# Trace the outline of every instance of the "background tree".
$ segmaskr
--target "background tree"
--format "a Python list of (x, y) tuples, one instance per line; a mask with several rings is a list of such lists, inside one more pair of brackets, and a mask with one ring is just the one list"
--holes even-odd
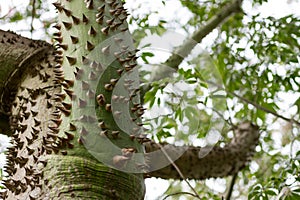
[[(248, 195), (251, 199), (276, 197), (284, 198), (298, 198), (299, 194), (298, 150), (299, 120), (299, 56), (299, 19), (292, 15), (277, 18), (252, 15), (245, 9), (241, 11), (241, 1), (181, 1), (182, 6), (190, 10), (191, 18), (182, 30), (189, 33), (186, 40), (159, 66), (151, 69), (151, 74), (146, 66), (141, 68), (142, 91), (135, 94), (123, 93), (136, 102), (140, 93), (143, 103), (150, 111), (143, 121), (150, 137), (158, 142), (174, 140), (189, 143), (203, 142), (210, 134), (215, 137), (223, 136), (215, 146), (202, 148), (169, 145), (150, 142), (138, 134), (133, 137), (122, 132), (110, 114), (102, 114), (109, 111), (109, 106), (102, 105), (101, 100), (113, 99), (109, 91), (116, 78), (111, 69), (116, 68), (125, 70), (135, 65), (133, 50), (129, 37), (124, 38), (126, 43), (117, 47), (102, 42), (110, 36), (119, 39), (115, 34), (126, 32), (126, 25), (120, 24), (114, 29), (108, 27), (110, 21), (101, 22), (101, 11), (107, 17), (114, 16), (117, 9), (123, 12), (117, 1), (103, 2), (86, 1), (82, 8), (67, 2), (55, 4), (60, 14), (61, 25), (56, 27), (63, 33), (55, 33), (55, 39), (59, 42), (56, 50), (46, 43), (25, 39), (8, 32), (1, 32), (3, 53), (1, 80), (2, 110), (2, 131), (13, 137), (14, 147), (9, 149), (9, 161), (6, 170), (10, 176), (4, 184), (9, 190), (5, 195), (23, 198), (44, 198), (47, 193), (54, 196), (78, 198), (85, 192), (83, 196), (97, 197), (135, 199), (143, 198), (143, 177), (113, 170), (101, 165), (82, 148), (83, 137), (91, 141), (97, 137), (87, 132), (102, 133), (96, 127), (90, 126), (86, 127), (86, 123), (98, 121), (103, 134), (107, 136), (120, 147), (115, 154), (108, 154), (101, 158), (112, 166), (125, 169), (137, 169), (136, 163), (125, 164), (130, 158), (135, 162), (139, 159), (142, 168), (147, 176), (178, 179), (201, 179), (234, 175), (228, 189), (226, 198), (230, 197), (235, 182), (236, 196)], [(132, 32), (137, 45), (142, 44), (142, 39), (150, 33), (161, 35), (173, 25), (162, 18), (155, 24), (149, 25), (149, 18), (156, 13), (150, 13), (137, 16), (132, 10), (132, 16), (129, 22), (134, 24), (136, 29)], [(188, 198), (202, 197), (207, 198), (226, 196), (222, 193), (217, 194), (197, 181), (191, 192), (180, 193)], [(192, 48), (211, 32), (215, 34), (214, 42), (204, 52), (191, 54)], [(141, 67), (157, 59), (154, 52), (149, 52), (145, 45), (139, 54)], [(114, 55), (117, 62), (110, 63), (101, 71), (98, 66), (106, 59), (100, 55), (94, 56), (92, 52), (100, 52), (107, 57), (119, 51), (123, 53), (120, 57)], [(39, 1), (32, 1), (27, 14), (33, 17), (43, 13), (43, 3)], [(255, 158), (249, 167), (237, 174), (251, 156), (258, 138), (260, 136)], [(85, 105), (94, 105), (94, 97), (98, 100), (97, 115), (93, 119), (94, 107), (88, 107), (80, 111)], [(154, 108), (163, 108), (167, 111), (165, 115), (153, 117)], [(24, 15), (17, 10), (9, 20), (14, 21), (22, 20)], [(159, 160), (150, 153), (162, 147), (166, 146)], [(95, 86), (90, 82), (94, 72), (99, 72), (101, 77)], [(143, 166), (143, 157), (139, 157), (134, 153), (144, 153), (140, 144), (146, 145), (146, 162)], [(176, 193), (183, 190), (173, 186), (179, 183), (174, 182), (166, 194)], [(178, 153), (183, 155), (173, 164), (168, 159)], [(106, 183), (109, 176), (111, 184), (103, 188), (99, 187), (98, 181)], [(133, 101), (128, 109), (143, 109)], [(253, 6), (260, 6), (264, 1), (251, 1)], [(157, 164), (164, 162), (171, 164), (161, 169)], [(81, 77), (82, 69), (86, 70), (88, 65), (93, 67)], [(93, 97), (91, 101), (83, 97), (87, 92)], [(70, 38), (68, 46), (61, 40), (66, 37)], [(124, 22), (125, 13), (121, 13), (118, 19)], [(288, 109), (283, 107), (287, 102), (285, 98), (290, 98)], [(178, 83), (185, 84), (182, 90), (178, 91)], [(198, 158), (201, 152), (208, 152), (207, 156)], [(250, 120), (254, 125), (240, 122)], [(44, 23), (46, 30), (51, 23)], [(124, 65), (126, 58), (131, 62)], [(11, 127), (7, 126), (9, 116)], [(87, 175), (94, 173), (92, 179)], [(103, 121), (109, 127), (104, 128)], [(205, 20), (205, 24), (197, 25)], [(256, 130), (258, 124), (261, 131)], [(160, 76), (165, 73), (168, 77)], [(76, 94), (77, 100), (72, 98)], [(289, 150), (280, 152), (284, 148)]]

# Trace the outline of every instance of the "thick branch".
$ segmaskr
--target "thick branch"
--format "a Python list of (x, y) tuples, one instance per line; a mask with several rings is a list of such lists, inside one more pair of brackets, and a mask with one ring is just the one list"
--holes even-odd
[[(162, 144), (169, 157), (174, 158), (181, 154), (183, 155), (175, 161), (175, 165), (178, 167), (184, 178), (193, 179), (203, 179), (221, 177), (232, 175), (236, 173), (245, 166), (255, 152), (255, 148), (258, 142), (259, 134), (258, 127), (249, 122), (245, 122), (238, 125), (234, 132), (235, 132), (235, 136), (230, 143), (226, 144), (223, 148), (218, 146), (200, 148), (202, 147), (184, 146), (180, 147), (167, 144)], [(178, 172), (169, 162), (166, 156), (160, 150), (160, 145), (155, 143), (148, 143), (146, 146), (147, 157), (149, 161), (150, 170), (149, 177), (156, 177), (166, 179), (181, 179)]]
[(13, 101), (15, 94), (21, 80), (20, 78), (23, 72), (28, 65), (32, 66), (38, 62), (52, 47), (48, 43), (41, 41), (36, 41), (25, 38), (18, 35), (12, 32), (0, 30), (0, 64), (1, 62), (0, 72), (0, 132), (9, 135), (10, 133), (8, 125), (8, 118), (12, 101)]

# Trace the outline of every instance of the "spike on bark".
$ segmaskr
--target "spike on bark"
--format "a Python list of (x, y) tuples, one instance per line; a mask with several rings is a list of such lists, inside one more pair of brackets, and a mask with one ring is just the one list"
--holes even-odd
[(91, 62), (91, 60), (84, 56), (82, 56), (82, 63), (85, 65), (89, 65)]
[(66, 22), (62, 22), (66, 29), (69, 30), (72, 28), (72, 23)]
[(104, 35), (108, 35), (109, 30), (109, 26), (107, 26), (103, 28), (102, 27), (101, 31)]
[(86, 95), (88, 98), (93, 99), (95, 96), (95, 91), (90, 89), (86, 92)]
[(68, 61), (71, 66), (76, 64), (77, 60), (75, 57), (71, 57), (67, 56), (66, 57)]
[(84, 90), (88, 90), (90, 87), (89, 83), (85, 81), (82, 81), (82, 89)]
[(62, 9), (66, 15), (66, 16), (70, 17), (72, 13), (72, 11), (67, 9), (63, 7)]
[(97, 75), (93, 72), (90, 72), (88, 76), (88, 79), (91, 80), (96, 80), (97, 79)]
[(98, 94), (96, 98), (98, 99), (96, 99), (99, 106), (104, 106), (106, 101), (105, 102), (105, 98), (103, 94), (99, 94), (99, 96)]
[(100, 132), (100, 136), (105, 137), (109, 136), (108, 135), (108, 130), (104, 130)]
[(89, 51), (93, 50), (95, 47), (91, 42), (87, 41), (86, 44), (86, 49)]
[(112, 131), (111, 134), (113, 139), (117, 139), (119, 137), (120, 131)]
[(98, 123), (98, 126), (102, 129), (106, 129), (107, 128), (104, 122), (105, 121), (102, 121)]
[(82, 127), (81, 132), (80, 130), (80, 135), (84, 135), (82, 136), (88, 135), (89, 132), (87, 131), (85, 127)]
[(96, 11), (103, 12), (104, 12), (105, 8), (105, 4), (104, 4), (96, 9), (98, 10)]
[(112, 25), (115, 20), (115, 18), (110, 19), (106, 20), (107, 25)]
[(64, 80), (68, 86), (68, 88), (71, 87), (75, 86), (74, 85), (74, 81), (72, 80), (68, 80), (66, 79)]
[(82, 19), (83, 23), (86, 24), (90, 21), (89, 20), (86, 16), (87, 15), (83, 14)]
[(65, 108), (68, 110), (70, 110), (72, 108), (72, 104), (68, 103), (62, 102), (62, 104), (64, 107)]
[(95, 29), (91, 26), (88, 32), (89, 35), (94, 37), (94, 35), (95, 37), (97, 33)]
[(104, 89), (108, 91), (112, 91), (113, 89), (113, 85), (111, 84), (105, 84), (104, 87)]
[(74, 16), (73, 14), (71, 17), (74, 24), (77, 25), (80, 23), (80, 19), (79, 18)]
[(78, 141), (79, 144), (82, 145), (86, 142), (85, 141), (83, 137), (81, 136), (80, 136), (77, 141)]
[(96, 22), (101, 25), (103, 24), (104, 16), (103, 16), (96, 18)]
[(87, 106), (87, 102), (86, 101), (81, 99), (80, 97), (79, 99), (79, 103), (78, 104), (79, 108), (83, 108)]
[(53, 3), (53, 4), (58, 11), (61, 12), (63, 10), (63, 6), (60, 4), (62, 3), (57, 2)]
[(93, 0), (85, 0), (86, 6), (86, 8), (91, 10), (92, 8), (93, 10)]
[(56, 23), (53, 27), (57, 29), (58, 30), (62, 29), (61, 28), (61, 25), (57, 23), (57, 25)]
[(113, 111), (111, 109), (111, 104), (106, 104), (105, 106), (105, 110), (109, 112)]
[(59, 44), (58, 46), (64, 50), (67, 51), (68, 49), (68, 45), (66, 44)]
[(109, 55), (110, 51), (110, 45), (107, 46), (102, 48), (102, 50), (101, 50), (104, 55)]
[(70, 36), (72, 43), (73, 44), (77, 44), (79, 40), (78, 37), (72, 36)]

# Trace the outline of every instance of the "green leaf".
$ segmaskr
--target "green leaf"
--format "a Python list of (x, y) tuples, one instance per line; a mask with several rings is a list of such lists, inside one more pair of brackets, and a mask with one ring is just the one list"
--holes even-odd
[(260, 192), (256, 191), (257, 190), (252, 190), (248, 195), (248, 198), (249, 200), (256, 199), (258, 199), (256, 198), (260, 196)]
[(150, 52), (143, 52), (140, 57), (141, 57), (143, 61), (147, 64), (149, 64), (149, 62), (147, 58), (148, 57), (154, 57), (154, 54)]
[(277, 193), (271, 189), (267, 189), (266, 191), (265, 189), (265, 194), (273, 196), (277, 195)]
[(299, 200), (300, 199), (300, 195), (296, 193), (291, 193), (290, 195), (286, 196), (285, 200)]
[(10, 17), (10, 22), (14, 22), (19, 21), (23, 19), (23, 15), (19, 12), (17, 10), (17, 13), (16, 11), (12, 17)]

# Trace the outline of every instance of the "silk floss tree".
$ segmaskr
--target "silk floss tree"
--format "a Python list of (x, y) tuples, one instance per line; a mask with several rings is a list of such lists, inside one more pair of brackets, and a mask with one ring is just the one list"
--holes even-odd
[[(1, 31), (1, 49), (8, 49), (1, 53), (1, 107), (4, 117), (9, 117), (10, 127), (2, 126), (12, 138), (12, 147), (8, 148), (6, 171), (8, 176), (4, 183), (6, 189), (2, 192), (2, 199), (144, 199), (145, 192), (144, 179), (148, 177), (158, 177), (168, 179), (205, 179), (211, 177), (221, 177), (236, 174), (252, 156), (259, 137), (258, 127), (248, 122), (241, 123), (235, 127), (235, 137), (223, 147), (216, 146), (208, 148), (204, 157), (199, 157), (199, 152), (206, 148), (187, 146), (177, 146), (165, 143), (156, 143), (147, 138), (144, 132), (142, 117), (145, 110), (142, 104), (143, 94), (140, 90), (136, 51), (126, 20), (128, 15), (121, 0), (62, 0), (54, 3), (58, 13), (58, 22), (54, 27), (58, 30), (53, 36), (56, 42), (52, 45), (45, 42), (27, 39), (13, 33)], [(241, 1), (235, 1), (229, 6), (225, 7), (221, 14), (211, 20), (208, 25), (212, 25), (211, 29), (221, 23), (228, 15), (240, 11)], [(169, 60), (170, 65), (178, 66), (182, 59), (175, 56)], [(188, 42), (182, 53), (187, 54), (195, 47)], [(200, 41), (205, 35), (195, 35), (194, 40)]]

